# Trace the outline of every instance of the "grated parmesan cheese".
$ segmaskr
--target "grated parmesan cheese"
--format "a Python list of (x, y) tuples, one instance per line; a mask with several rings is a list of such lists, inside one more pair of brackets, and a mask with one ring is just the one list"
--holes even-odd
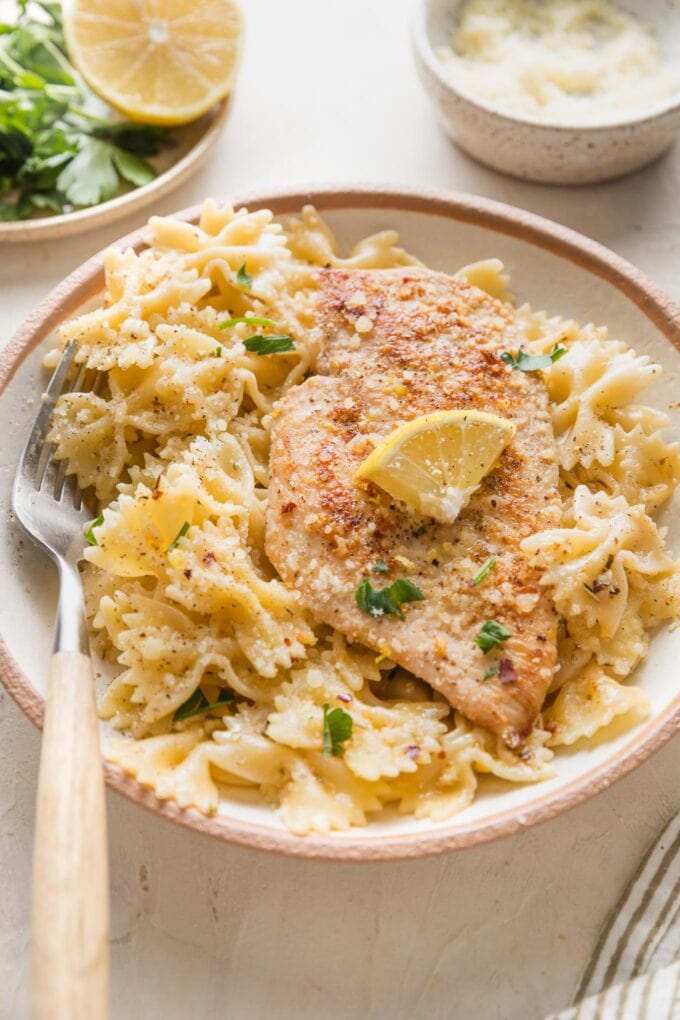
[(501, 111), (551, 123), (582, 125), (630, 119), (647, 112), (676, 94), (680, 99), (680, 72), (664, 63), (659, 43), (649, 25), (606, 0), (468, 0), (462, 5), (451, 46), (441, 47), (437, 53), (453, 83), (475, 97), (496, 105)]

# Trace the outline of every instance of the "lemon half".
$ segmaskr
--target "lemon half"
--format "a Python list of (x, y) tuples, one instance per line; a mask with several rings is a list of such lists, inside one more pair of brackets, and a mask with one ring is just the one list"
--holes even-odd
[(450, 410), (423, 415), (396, 429), (385, 438), (361, 464), (357, 472), (357, 479), (371, 481), (418, 512), (445, 523), (453, 522), (515, 435), (516, 427), (513, 422), (490, 413), (473, 410)]
[(237, 73), (243, 32), (243, 18), (236, 0), (127, 0), (73, 0), (65, 9), (65, 34), (70, 57), (90, 87), (108, 103), (134, 120), (163, 125), (183, 124), (198, 118), (229, 93)]

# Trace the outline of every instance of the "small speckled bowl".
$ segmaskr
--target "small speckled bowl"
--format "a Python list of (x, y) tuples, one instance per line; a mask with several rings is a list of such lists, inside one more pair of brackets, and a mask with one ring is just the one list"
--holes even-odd
[[(663, 153), (680, 136), (680, 97), (676, 96), (661, 102), (647, 113), (630, 119), (616, 118), (607, 123), (580, 125), (553, 124), (499, 111), (494, 105), (473, 95), (452, 82), (436, 52), (437, 48), (451, 43), (457, 11), (463, 0), (418, 0), (413, 26), (413, 40), (416, 63), (421, 80), (434, 103), (442, 126), (460, 147), (484, 164), (518, 177), (547, 183), (580, 184), (602, 181), (626, 174), (647, 164)], [(680, 64), (680, 0), (645, 0), (644, 4), (630, 0), (617, 0), (617, 5), (644, 18), (660, 39), (665, 58), (672, 66)]]

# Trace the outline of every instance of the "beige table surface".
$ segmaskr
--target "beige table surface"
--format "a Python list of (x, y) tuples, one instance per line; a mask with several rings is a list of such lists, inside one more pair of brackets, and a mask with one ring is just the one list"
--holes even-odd
[[(456, 855), (410, 863), (351, 866), (293, 861), (226, 846), (177, 828), (109, 794), (111, 851), (114, 1020), (195, 1020), (271, 1018), (306, 1020), (427, 1018), (431, 1020), (535, 1020), (569, 1001), (600, 927), (648, 843), (680, 804), (680, 738), (603, 795), (554, 821), (510, 839)], [(598, 187), (558, 189), (518, 183), (481, 168), (455, 149), (441, 133), (412, 67), (408, 35), (409, 3), (396, 0), (245, 0), (249, 36), (238, 89), (219, 149), (196, 178), (159, 204), (156, 212), (170, 212), (208, 196), (311, 181), (365, 181), (441, 187), (475, 192), (531, 209), (593, 236), (640, 266), (675, 295), (680, 297), (680, 150), (629, 179)], [(0, 695), (0, 1019), (23, 1020), (27, 1013), (29, 877), (39, 736), (5, 693)], [(82, 259), (136, 225), (135, 219), (58, 244), (0, 247), (0, 342), (4, 343), (32, 306)]]

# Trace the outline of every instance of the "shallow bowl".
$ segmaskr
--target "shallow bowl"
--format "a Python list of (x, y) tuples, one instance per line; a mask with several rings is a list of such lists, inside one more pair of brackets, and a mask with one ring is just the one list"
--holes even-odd
[[(392, 227), (399, 231), (404, 246), (434, 269), (451, 272), (466, 263), (495, 255), (506, 263), (516, 296), (550, 312), (607, 324), (613, 334), (664, 365), (664, 375), (644, 396), (648, 402), (671, 413), (676, 431), (680, 431), (680, 307), (631, 265), (593, 241), (530, 213), (472, 196), (370, 188), (327, 187), (243, 196), (236, 204), (270, 208), (278, 215), (296, 211), (310, 201), (324, 213), (344, 249), (370, 233)], [(389, 814), (361, 829), (326, 835), (296, 836), (287, 831), (274, 810), (233, 790), (222, 797), (217, 814), (208, 817), (161, 800), (115, 766), (106, 764), (107, 783), (136, 803), (165, 818), (227, 841), (297, 856), (364, 861), (418, 857), (481, 844), (551, 818), (605, 789), (659, 748), (680, 726), (680, 690), (677, 680), (680, 628), (655, 634), (648, 655), (634, 679), (649, 694), (652, 710), (648, 720), (629, 732), (611, 732), (604, 742), (579, 745), (556, 756), (556, 778), (534, 786), (513, 786), (483, 776), (476, 801), (460, 814), (441, 824)], [(0, 678), (33, 723), (40, 725), (56, 601), (56, 579), (51, 566), (22, 535), (8, 512), (11, 481), (45, 381), (41, 358), (57, 325), (100, 294), (104, 285), (103, 252), (76, 269), (36, 308), (0, 356), (0, 576), (3, 582), (0, 603)], [(680, 546), (680, 495), (663, 515), (672, 548)], [(117, 247), (144, 247), (147, 234), (143, 229), (120, 240)], [(177, 215), (195, 222), (197, 206)], [(110, 733), (102, 723), (102, 739)]]
[[(680, 136), (680, 96), (664, 100), (645, 114), (629, 118), (624, 115), (598, 124), (568, 124), (548, 123), (505, 112), (454, 83), (448, 75), (436, 52), (438, 47), (451, 43), (458, 10), (464, 0), (419, 0), (415, 9), (412, 30), (413, 51), (420, 78), (435, 107), (438, 118), (447, 134), (463, 149), (484, 164), (517, 177), (546, 183), (569, 184), (586, 184), (614, 178), (645, 166), (663, 153)], [(665, 59), (674, 66), (680, 65), (680, 0), (616, 0), (619, 6), (643, 18), (655, 31), (661, 43)]]

